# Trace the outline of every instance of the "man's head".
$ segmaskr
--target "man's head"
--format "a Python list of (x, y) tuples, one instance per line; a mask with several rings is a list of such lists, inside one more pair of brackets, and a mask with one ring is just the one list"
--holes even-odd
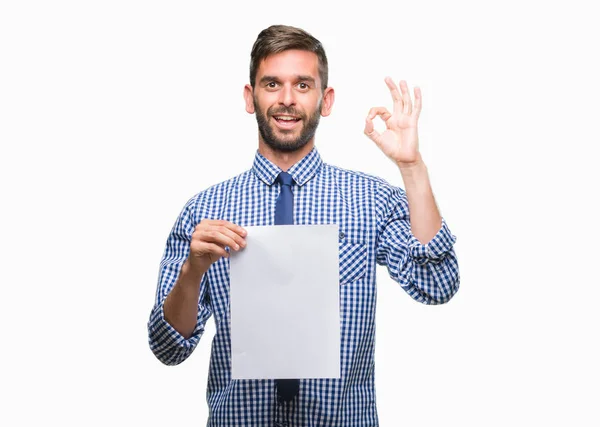
[(261, 62), (269, 56), (289, 50), (298, 50), (312, 52), (317, 55), (319, 68), (319, 75), (323, 92), (327, 86), (328, 80), (328, 61), (323, 47), (321, 42), (305, 31), (296, 27), (281, 25), (274, 25), (260, 32), (254, 44), (251, 52), (250, 75), (250, 83), (253, 88), (255, 87), (257, 73)]
[(263, 30), (259, 35), (252, 48), (250, 70), (250, 85), (246, 85), (244, 92), (247, 112), (256, 114), (261, 140), (273, 150), (283, 152), (291, 152), (296, 151), (313, 142), (320, 115), (326, 116), (330, 113), (334, 97), (333, 89), (327, 87), (328, 69), (325, 52), (320, 42), (308, 33), (295, 27), (276, 25)]

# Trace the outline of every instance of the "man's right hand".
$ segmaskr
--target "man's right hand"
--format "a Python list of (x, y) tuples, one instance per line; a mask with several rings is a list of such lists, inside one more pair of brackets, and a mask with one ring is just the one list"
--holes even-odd
[(195, 271), (203, 273), (207, 271), (211, 264), (215, 262), (222, 257), (229, 257), (229, 253), (224, 248), (228, 247), (232, 250), (238, 251), (246, 246), (246, 239), (247, 231), (241, 227), (226, 220), (217, 220), (203, 219), (195, 228), (190, 245), (190, 253), (187, 261), (190, 267)]

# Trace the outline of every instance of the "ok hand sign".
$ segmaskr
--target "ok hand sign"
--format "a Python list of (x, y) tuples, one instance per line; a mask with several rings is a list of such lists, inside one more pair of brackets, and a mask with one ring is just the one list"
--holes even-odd
[[(393, 97), (393, 112), (391, 113), (384, 107), (372, 107), (367, 117), (364, 132), (370, 139), (374, 141), (385, 154), (400, 167), (412, 166), (421, 160), (418, 148), (418, 136), (417, 125), (420, 112), (422, 98), (420, 88), (415, 87), (414, 92), (415, 100), (414, 109), (406, 81), (400, 80), (400, 90), (389, 76), (384, 79)], [(380, 116), (385, 123), (387, 128), (383, 133), (379, 133), (374, 127), (373, 120), (376, 116)]]

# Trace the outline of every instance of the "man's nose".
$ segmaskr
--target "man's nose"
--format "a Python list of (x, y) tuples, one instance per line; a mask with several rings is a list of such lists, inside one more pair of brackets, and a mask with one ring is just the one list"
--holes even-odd
[(281, 91), (280, 92), (280, 97), (279, 101), (281, 105), (282, 104), (286, 106), (290, 106), (295, 104), (295, 101), (293, 89), (290, 85), (284, 85)]

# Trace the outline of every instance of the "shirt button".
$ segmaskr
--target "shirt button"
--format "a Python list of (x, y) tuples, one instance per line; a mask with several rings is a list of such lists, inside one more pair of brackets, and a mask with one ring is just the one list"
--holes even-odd
[(339, 238), (342, 239), (346, 238), (345, 237), (345, 233), (344, 232), (340, 232), (339, 234)]

